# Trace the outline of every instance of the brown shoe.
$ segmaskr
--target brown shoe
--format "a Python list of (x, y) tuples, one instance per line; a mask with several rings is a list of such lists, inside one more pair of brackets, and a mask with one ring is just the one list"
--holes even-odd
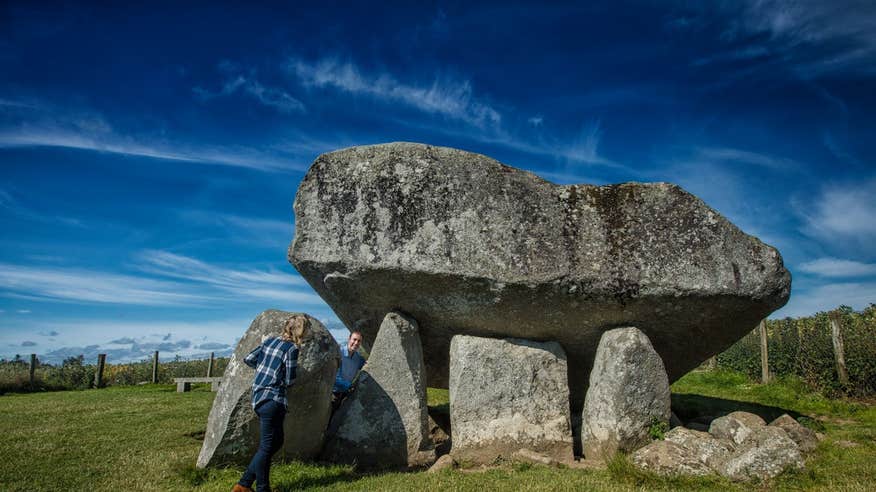
[(253, 489), (246, 487), (243, 486), (238, 483), (237, 483), (232, 487), (232, 492), (253, 492)]

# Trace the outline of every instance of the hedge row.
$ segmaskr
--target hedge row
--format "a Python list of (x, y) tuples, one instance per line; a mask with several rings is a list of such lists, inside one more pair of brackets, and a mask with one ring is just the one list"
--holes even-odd
[[(58, 365), (43, 364), (38, 362), (35, 371), (34, 384), (32, 388), (29, 381), (29, 360), (18, 358), (11, 360), (0, 360), (0, 394), (11, 392), (45, 391), (85, 389), (93, 386), (96, 368), (96, 363), (86, 364), (82, 356), (68, 358)], [(117, 385), (131, 385), (152, 381), (152, 360), (148, 359), (140, 362), (113, 364), (107, 361), (104, 372), (104, 384), (108, 386)], [(184, 360), (178, 357), (171, 361), (158, 363), (158, 383), (171, 383), (174, 377), (189, 377), (206, 376), (209, 359)], [(222, 376), (228, 363), (229, 358), (216, 358), (214, 362), (212, 374), (216, 376)]]
[[(832, 396), (844, 395), (865, 397), (876, 394), (876, 304), (872, 304), (859, 313), (846, 306), (841, 306), (838, 310), (845, 349), (845, 359), (849, 380), (848, 385), (841, 384), (838, 377), (828, 312), (820, 312), (813, 316), (766, 321), (767, 338), (770, 373), (779, 376), (793, 375), (799, 377), (812, 387)], [(761, 378), (760, 338), (757, 328), (723, 353), (717, 356), (718, 365), (743, 372), (754, 378)]]

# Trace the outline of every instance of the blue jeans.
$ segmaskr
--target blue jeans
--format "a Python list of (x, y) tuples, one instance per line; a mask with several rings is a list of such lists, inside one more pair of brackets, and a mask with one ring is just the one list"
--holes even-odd
[(273, 400), (268, 400), (257, 407), (255, 411), (260, 420), (260, 441), (258, 449), (238, 483), (246, 487), (252, 487), (253, 482), (257, 483), (257, 492), (270, 492), (270, 470), (271, 458), (277, 451), (283, 447), (284, 437), (283, 423), (287, 409), (280, 403)]

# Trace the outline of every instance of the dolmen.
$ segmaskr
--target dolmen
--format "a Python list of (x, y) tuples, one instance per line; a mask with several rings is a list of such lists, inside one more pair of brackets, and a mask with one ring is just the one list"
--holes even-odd
[[(734, 479), (763, 478), (801, 462), (800, 452), (762, 466), (762, 456), (775, 456), (805, 434), (791, 418), (766, 426), (738, 414), (716, 422), (707, 434), (678, 426), (670, 409), (669, 384), (748, 333), (764, 317), (787, 302), (792, 282), (778, 250), (743, 232), (695, 196), (670, 183), (626, 183), (604, 186), (555, 184), (477, 153), (413, 143), (393, 143), (340, 150), (319, 156), (301, 182), (294, 204), (296, 232), (287, 258), (350, 330), (362, 331), (370, 356), (351, 394), (329, 420), (329, 391), (338, 360), (337, 347), (324, 330), (313, 353), (301, 354), (309, 371), (293, 399), (301, 401), (287, 421), (313, 438), (287, 446), (287, 459), (317, 459), (372, 468), (428, 466), (438, 458), (426, 404), (426, 386), (449, 388), (449, 456), (438, 460), (435, 467), (520, 460), (536, 463), (571, 463), (576, 454), (602, 462), (620, 452), (630, 454), (635, 463), (660, 473), (672, 468), (683, 473), (720, 473)], [(199, 466), (238, 461), (254, 449), (252, 412), (244, 402), (251, 376), (240, 360), (267, 333), (279, 331), (281, 312), (267, 311), (258, 318), (237, 347), (211, 414)], [(671, 421), (677, 425), (662, 440), (652, 441), (656, 429), (668, 429)]]

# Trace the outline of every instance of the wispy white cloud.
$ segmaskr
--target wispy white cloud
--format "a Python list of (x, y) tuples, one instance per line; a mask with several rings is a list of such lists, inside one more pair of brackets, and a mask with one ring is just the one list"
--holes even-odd
[(428, 113), (441, 115), (464, 122), (479, 128), (499, 128), (502, 121), (502, 115), (489, 104), (476, 97), (471, 84), (468, 80), (435, 79), (429, 83), (421, 85), (401, 82), (391, 73), (370, 74), (364, 73), (360, 68), (349, 62), (342, 62), (333, 58), (324, 58), (314, 63), (292, 58), (287, 65), (290, 73), (294, 74), (305, 87), (331, 88), (356, 95), (362, 95), (392, 103), (400, 103)]
[(734, 50), (712, 54), (708, 56), (695, 59), (691, 64), (694, 66), (704, 66), (719, 63), (737, 61), (750, 60), (767, 56), (771, 53), (767, 48), (763, 46), (756, 45)]
[(38, 212), (24, 205), (10, 193), (7, 191), (0, 189), (0, 210), (5, 210), (8, 214), (32, 221), (78, 227), (83, 225), (82, 221), (76, 218)]
[(205, 101), (221, 97), (226, 97), (239, 92), (253, 98), (263, 105), (277, 110), (284, 113), (306, 113), (305, 105), (299, 100), (280, 88), (266, 86), (253, 77), (237, 74), (230, 77), (218, 91), (212, 92), (201, 87), (196, 87), (192, 90), (198, 99)]
[(600, 121), (596, 120), (585, 126), (580, 133), (580, 137), (567, 148), (565, 153), (573, 160), (594, 163), (603, 163), (607, 165), (608, 161), (599, 155), (598, 149), (603, 133)]
[(211, 211), (193, 210), (184, 210), (179, 212), (182, 219), (187, 222), (212, 227), (226, 234), (232, 240), (253, 244), (258, 244), (273, 247), (287, 246), (291, 240), (294, 234), (293, 222), (291, 217), (286, 221), (245, 216), (233, 214), (224, 214)]
[(296, 274), (270, 270), (252, 269), (237, 269), (212, 265), (197, 259), (167, 252), (150, 250), (139, 253), (137, 267), (145, 274), (133, 275), (64, 267), (24, 266), (0, 263), (0, 296), (46, 301), (51, 300), (67, 302), (117, 304), (148, 306), (204, 306), (257, 301), (274, 303), (282, 307), (293, 307), (297, 305), (326, 306), (321, 298), (312, 292), (304, 280)]
[(823, 135), (823, 142), (826, 148), (839, 160), (844, 163), (859, 167), (863, 167), (864, 165), (857, 157), (843, 147), (836, 137), (830, 132), (826, 131)]
[(0, 148), (31, 147), (53, 147), (85, 150), (190, 163), (225, 165), (268, 171), (306, 170), (309, 162), (301, 156), (310, 157), (308, 149), (296, 149), (287, 144), (283, 151), (273, 149), (265, 151), (241, 146), (225, 145), (195, 144), (124, 132), (117, 129), (100, 114), (87, 109), (75, 111), (51, 105), (47, 102), (36, 103), (28, 101), (17, 106), (0, 119)]
[(538, 127), (542, 126), (544, 121), (543, 116), (539, 115), (528, 118), (527, 122), (534, 127)]
[(801, 264), (799, 268), (801, 271), (825, 277), (856, 277), (876, 275), (876, 264), (872, 263), (867, 263), (844, 259), (840, 259), (831, 257), (824, 257)]
[(0, 263), (0, 295), (43, 300), (51, 300), (139, 305), (148, 306), (165, 306), (188, 305), (207, 301), (204, 296), (189, 292), (181, 284), (147, 278), (82, 269), (26, 266)]
[[(876, 70), (876, 4), (867, 0), (840, 0), (828, 2), (816, 0), (746, 0), (739, 2), (729, 2), (715, 6), (697, 6), (703, 18), (711, 18), (719, 11), (728, 21), (720, 38), (737, 46), (733, 50), (700, 59), (709, 62), (739, 60), (771, 55), (772, 60), (791, 66), (803, 79), (838, 72), (858, 72), (872, 75)], [(739, 44), (755, 38), (759, 40), (757, 45), (739, 47)], [(698, 21), (689, 24), (695, 28), (703, 23)]]
[(212, 265), (197, 259), (164, 251), (153, 251), (142, 252), (138, 257), (142, 262), (140, 268), (144, 271), (155, 275), (186, 280), (214, 288), (239, 298), (259, 299), (273, 301), (322, 305), (324, 303), (321, 298), (311, 292), (306, 282), (297, 274), (274, 271), (254, 270), (242, 270)]
[(696, 149), (694, 158), (712, 161), (748, 164), (783, 171), (804, 169), (803, 165), (791, 159), (733, 148), (721, 147), (701, 147)]
[(795, 202), (795, 209), (805, 220), (803, 232), (834, 246), (841, 246), (845, 243), (864, 248), (872, 254), (872, 247), (876, 242), (876, 189), (876, 179), (860, 183), (831, 184), (826, 186), (812, 199)]
[(792, 291), (790, 300), (786, 306), (774, 313), (770, 317), (777, 318), (789, 316), (794, 317), (811, 315), (817, 312), (833, 310), (842, 305), (850, 306), (856, 310), (860, 310), (876, 302), (876, 282), (865, 283), (861, 282), (849, 282), (845, 283), (831, 283), (817, 286), (801, 292), (800, 289)]

